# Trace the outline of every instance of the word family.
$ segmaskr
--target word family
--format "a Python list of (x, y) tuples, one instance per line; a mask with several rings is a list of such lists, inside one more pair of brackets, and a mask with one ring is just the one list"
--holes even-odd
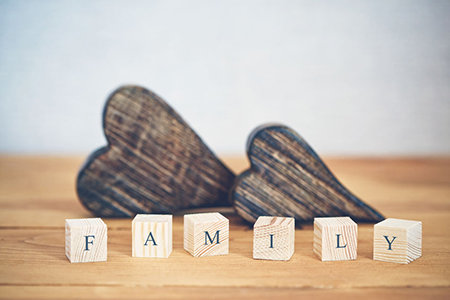
[[(373, 259), (381, 261), (408, 264), (421, 256), (422, 248), (422, 222), (416, 221), (393, 219), (387, 219), (374, 225)], [(229, 220), (219, 213), (184, 214), (184, 249), (194, 257), (228, 255), (229, 251)], [(349, 217), (319, 217), (314, 219), (314, 232), (313, 251), (321, 261), (355, 260), (357, 255), (358, 225)], [(107, 260), (107, 225), (99, 218), (90, 218), (86, 219), (67, 219), (65, 225), (65, 252), (71, 263), (84, 262), (98, 262)], [(253, 226), (253, 259), (289, 261), (294, 253), (295, 239), (295, 219), (288, 217), (282, 217), (260, 216)], [(132, 222), (132, 257), (167, 258), (171, 255), (173, 245), (172, 236), (172, 215), (154, 214), (137, 214)]]

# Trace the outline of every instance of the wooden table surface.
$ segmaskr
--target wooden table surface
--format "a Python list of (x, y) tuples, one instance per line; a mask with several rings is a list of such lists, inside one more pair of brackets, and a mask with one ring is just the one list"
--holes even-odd
[[(373, 224), (359, 224), (358, 257), (356, 261), (322, 262), (313, 254), (313, 233), (311, 224), (296, 230), (294, 257), (288, 262), (252, 260), (252, 229), (229, 209), (220, 210), (230, 219), (230, 248), (228, 256), (194, 258), (183, 249), (182, 215), (174, 216), (173, 251), (169, 259), (131, 258), (131, 219), (104, 219), (108, 227), (108, 262), (71, 264), (64, 254), (64, 220), (68, 218), (84, 218), (92, 216), (78, 201), (75, 192), (75, 176), (84, 158), (64, 157), (22, 157), (2, 156), (0, 160), (0, 298), (22, 299), (35, 298), (57, 299), (72, 298), (109, 298), (126, 299), (153, 298), (157, 299), (176, 298), (189, 298), (202, 299), (239, 297), (253, 299), (298, 298), (302, 296), (323, 299), (337, 299), (358, 296), (369, 299), (382, 298), (450, 298), (450, 158), (390, 159), (373, 158), (347, 159), (325, 159), (326, 163), (347, 187), (388, 217), (423, 221), (423, 256), (408, 266), (372, 260)], [(247, 167), (247, 159), (227, 157), (223, 159), (236, 173)]]

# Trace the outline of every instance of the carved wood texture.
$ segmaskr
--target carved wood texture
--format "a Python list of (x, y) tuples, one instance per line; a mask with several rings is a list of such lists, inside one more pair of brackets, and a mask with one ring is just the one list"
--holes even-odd
[(98, 150), (91, 155), (79, 173), (77, 181), (77, 191), (79, 198), (84, 205), (98, 216), (107, 217), (131, 217), (136, 214), (155, 213), (173, 213), (183, 209), (203, 207), (229, 206), (228, 199), (228, 192), (233, 183), (235, 176), (208, 148), (199, 137), (179, 115), (159, 97), (150, 91), (136, 86), (125, 86), (115, 91), (108, 100), (104, 109), (103, 122), (104, 131), (108, 142), (107, 146)]
[(247, 152), (251, 165), (249, 169), (238, 176), (230, 193), (230, 200), (234, 205), (238, 214), (248, 221), (254, 223), (259, 216), (276, 216), (293, 217), (300, 222), (312, 222), (314, 217), (349, 216), (356, 221), (377, 222), (384, 219), (382, 215), (359, 199), (342, 185), (303, 138), (290, 128), (280, 125), (265, 125), (258, 128), (250, 135), (247, 145)]

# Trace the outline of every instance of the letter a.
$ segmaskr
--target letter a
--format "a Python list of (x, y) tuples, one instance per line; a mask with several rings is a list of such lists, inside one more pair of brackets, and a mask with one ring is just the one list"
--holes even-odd
[(157, 245), (154, 238), (152, 234), (152, 232), (150, 232), (144, 245), (144, 246), (148, 246), (148, 241), (152, 241), (153, 245), (153, 246), (157, 246)]

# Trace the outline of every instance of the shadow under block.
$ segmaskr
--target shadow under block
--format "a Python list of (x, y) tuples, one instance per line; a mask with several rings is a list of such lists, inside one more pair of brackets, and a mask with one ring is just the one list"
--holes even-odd
[(374, 238), (373, 259), (381, 261), (407, 264), (422, 256), (422, 223), (418, 221), (396, 219), (387, 219), (374, 225)]
[(168, 258), (172, 251), (172, 215), (139, 214), (132, 220), (132, 257), (145, 257)]
[(219, 213), (200, 213), (198, 214), (190, 214), (184, 215), (184, 249), (195, 257), (210, 256), (223, 255), (227, 255), (229, 250), (229, 220)]
[(254, 225), (253, 230), (254, 235), (253, 242), (253, 259), (278, 260), (286, 261), (291, 259), (294, 252), (295, 230), (295, 218), (276, 217), (260, 216)]
[(350, 217), (322, 217), (314, 219), (314, 251), (322, 261), (356, 260), (357, 256), (357, 225)]
[(65, 219), (65, 251), (67, 256), (71, 263), (88, 262), (99, 262), (107, 260), (107, 225), (99, 218), (88, 218), (84, 219)]

